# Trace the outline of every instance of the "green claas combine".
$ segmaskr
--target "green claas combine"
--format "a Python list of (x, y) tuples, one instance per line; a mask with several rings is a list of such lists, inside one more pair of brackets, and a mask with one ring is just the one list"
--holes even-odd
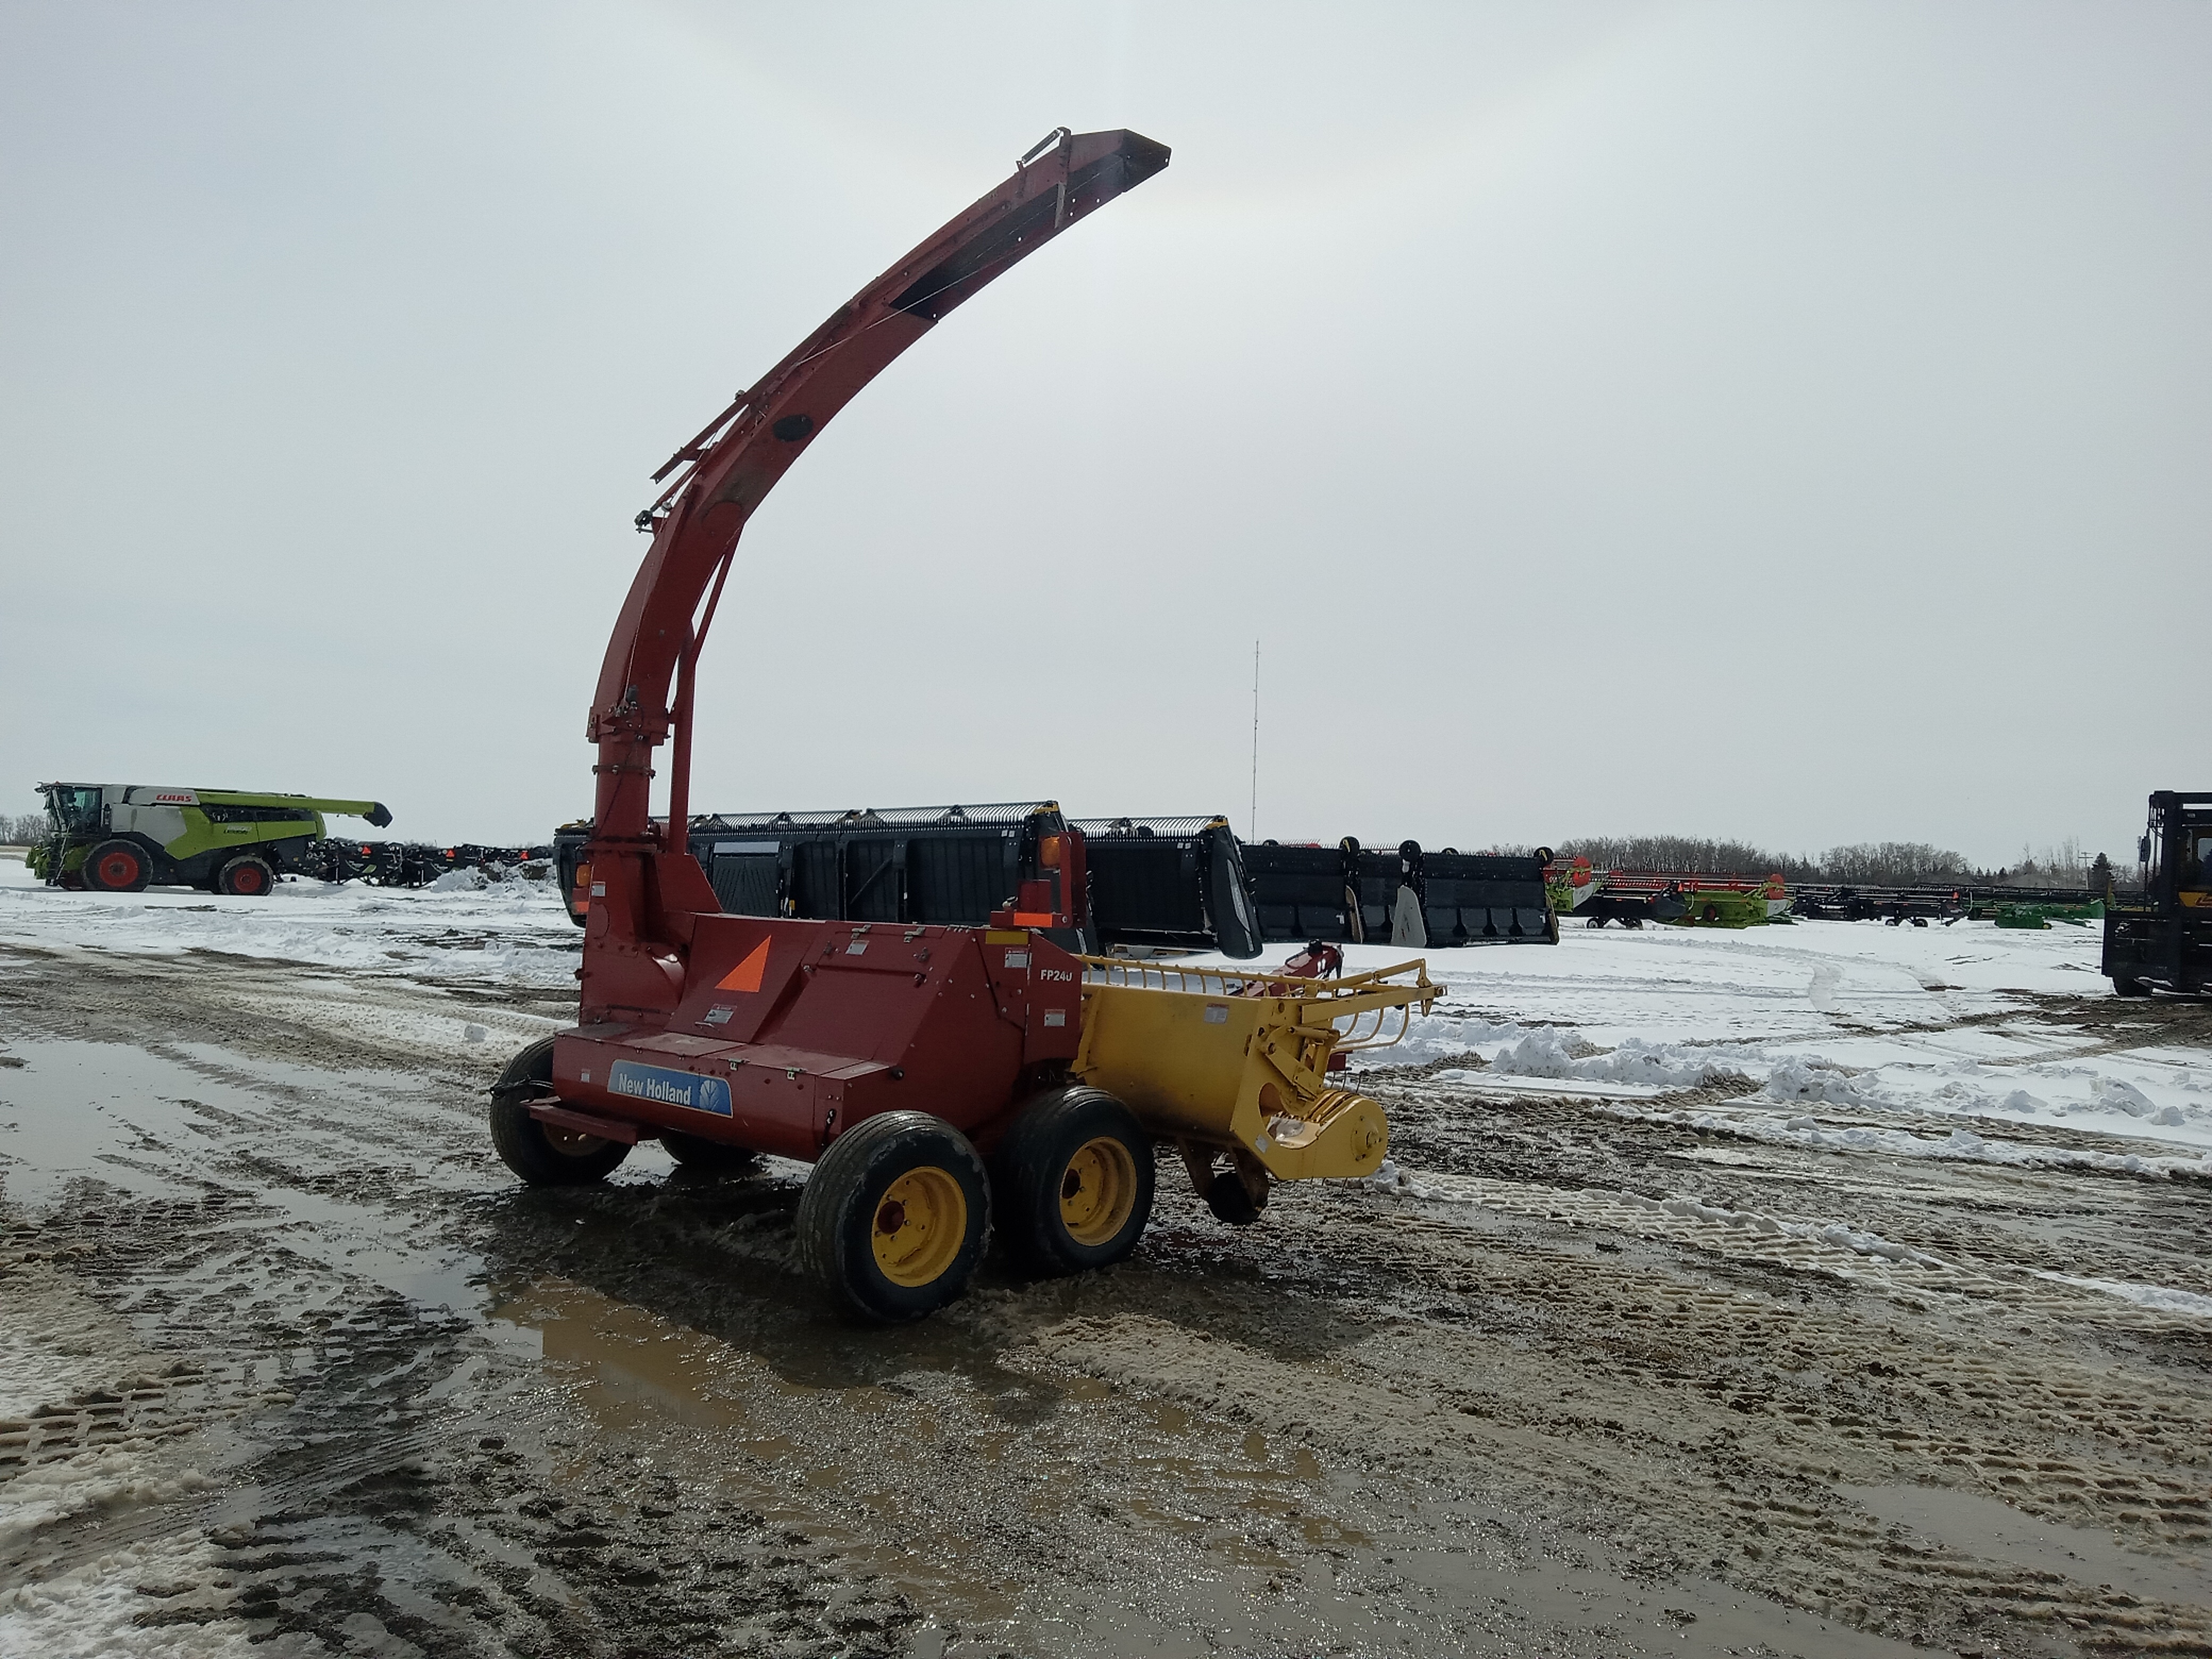
[(390, 811), (375, 801), (322, 799), (291, 794), (143, 786), (58, 782), (39, 785), (46, 803), (49, 833), (27, 855), (27, 866), (51, 885), (118, 892), (141, 891), (150, 884), (184, 885), (234, 896), (261, 896), (271, 891), (280, 872), (298, 870), (310, 844), (325, 836), (324, 812), (362, 817), (380, 829), (392, 822)]

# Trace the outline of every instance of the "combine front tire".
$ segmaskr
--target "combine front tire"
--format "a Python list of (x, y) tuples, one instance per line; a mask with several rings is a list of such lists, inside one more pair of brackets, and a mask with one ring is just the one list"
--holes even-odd
[(224, 865), (217, 878), (216, 889), (222, 894), (242, 896), (262, 896), (270, 893), (276, 884), (275, 870), (267, 861), (256, 855), (246, 854), (233, 859)]
[(663, 1146), (680, 1168), (699, 1176), (715, 1176), (752, 1174), (758, 1169), (759, 1154), (750, 1149), (665, 1128), (660, 1136)]
[(495, 1147), (511, 1170), (531, 1185), (580, 1185), (601, 1181), (624, 1160), (629, 1149), (621, 1142), (549, 1125), (530, 1115), (529, 1103), (551, 1095), (553, 1037), (548, 1036), (529, 1045), (513, 1059), (490, 1091), (489, 1124)]
[(994, 1161), (993, 1192), (998, 1206), (997, 1230), (1019, 1266), (1035, 1274), (1060, 1274), (1102, 1267), (1123, 1259), (1133, 1249), (1149, 1218), (1156, 1189), (1151, 1142), (1125, 1104), (1103, 1091), (1079, 1085), (1054, 1089), (1030, 1103), (1010, 1128)]
[(983, 1166), (966, 1137), (939, 1119), (919, 1111), (898, 1111), (871, 1117), (839, 1136), (816, 1165), (802, 1194), (796, 1221), (798, 1250), (803, 1267), (842, 1304), (864, 1318), (883, 1322), (915, 1319), (934, 1311), (963, 1292), (983, 1249), (989, 1220), (989, 1191)]
[(97, 844), (86, 856), (80, 872), (85, 885), (94, 891), (135, 892), (144, 890), (150, 878), (150, 866), (144, 850), (130, 841), (117, 839)]

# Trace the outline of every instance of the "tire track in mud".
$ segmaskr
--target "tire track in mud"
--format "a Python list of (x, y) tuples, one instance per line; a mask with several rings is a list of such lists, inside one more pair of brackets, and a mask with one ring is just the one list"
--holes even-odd
[[(2160, 1589), (2206, 1552), (2212, 1369), (2200, 1325), (2029, 1276), (2140, 1277), (2145, 1256), (2179, 1265), (2212, 1215), (2200, 1188), (2048, 1170), (1946, 1165), (1938, 1174), (1760, 1144), (1754, 1164), (1705, 1161), (1728, 1138), (1533, 1096), (1501, 1107), (1407, 1077), (1372, 1076), (1417, 1189), (1288, 1188), (1256, 1229), (1225, 1231), (1166, 1182), (1152, 1235), (1121, 1270), (1036, 1286), (991, 1269), (967, 1303), (910, 1332), (855, 1333), (824, 1320), (791, 1271), (787, 1178), (715, 1184), (641, 1178), (584, 1193), (515, 1190), (483, 1143), (478, 1091), (538, 1010), (491, 1003), (498, 1039), (470, 1045), (451, 1026), (454, 995), (381, 981), (348, 988), (345, 1018), (320, 1020), (332, 994), (256, 963), (70, 965), (0, 981), (0, 1030), (131, 1045), (208, 1082), (188, 1120), (118, 1155), (115, 1175), (179, 1188), (159, 1199), (85, 1185), (65, 1205), (7, 1217), (0, 1293), (12, 1310), (58, 1283), (116, 1326), (41, 1419), (0, 1428), (0, 1505), (27, 1472), (139, 1446), (147, 1469), (185, 1481), (38, 1528), (0, 1561), (58, 1580), (141, 1547), (139, 1625), (240, 1631), (307, 1653), (341, 1630), (433, 1653), (1108, 1652), (1207, 1629), (1227, 1651), (1397, 1651), (1408, 1628), (1430, 1651), (1556, 1632), (1563, 1650), (1623, 1652), (1636, 1644), (1534, 1599), (1559, 1562), (1602, 1553), (1617, 1584), (1716, 1583), (1866, 1632), (1958, 1650), (2212, 1652), (2212, 1611)], [(1934, 1487), (2121, 1539), (2127, 1559), (2096, 1583), (1886, 1519), (1868, 1492)], [(479, 1264), (495, 1325), (441, 1309), (422, 1281), (451, 1255)], [(1874, 1255), (1819, 1236), (1838, 1213), (1930, 1260)], [(1663, 1206), (1674, 1198), (1814, 1231), (1778, 1232)], [(1422, 1554), (1460, 1560), (1459, 1575), (1425, 1584), (1408, 1564)]]
[[(456, 1080), (475, 1057), (430, 1048), (431, 1072), (399, 1097), (354, 1088), (378, 1061), (356, 1026), (335, 1034), (270, 1012), (267, 963), (254, 963), (246, 986), (198, 997), (191, 974), (129, 969), (27, 1012), (19, 984), (0, 1006), (11, 1035), (110, 1042), (146, 1031), (134, 1008), (149, 984), (208, 1018), (171, 1018), (169, 1038), (139, 1047), (209, 1099), (173, 1101), (173, 1120), (107, 1158), (106, 1167), (144, 1178), (137, 1194), (82, 1179), (40, 1211), (1, 1208), (0, 1296), (11, 1335), (51, 1347), (89, 1306), (106, 1316), (108, 1358), (88, 1352), (55, 1372), (100, 1381), (49, 1395), (33, 1416), (0, 1425), (0, 1511), (25, 1524), (0, 1531), (0, 1580), (25, 1586), (0, 1615), (58, 1643), (120, 1595), (131, 1616), (88, 1651), (119, 1651), (176, 1626), (237, 1632), (288, 1654), (346, 1650), (362, 1638), (422, 1653), (896, 1652), (915, 1610), (803, 1536), (731, 1501), (696, 1469), (641, 1469), (632, 1450), (549, 1437), (565, 1407), (533, 1360), (502, 1350), (478, 1325), (349, 1269), (349, 1260), (465, 1242), (483, 1222), (471, 1195), (494, 1179), (481, 1133), (480, 1082)], [(243, 1007), (266, 1051), (337, 1069), (317, 1076), (209, 1054), (198, 1045), (234, 1036)], [(38, 1491), (64, 1486), (69, 1502), (35, 1506)]]

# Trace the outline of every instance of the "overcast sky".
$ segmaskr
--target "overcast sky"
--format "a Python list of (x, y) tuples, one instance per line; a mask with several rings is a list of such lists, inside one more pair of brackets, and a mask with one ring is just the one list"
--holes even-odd
[(854, 291), (988, 186), (1048, 129), (1131, 127), (1174, 148), (1173, 164), (958, 310), (840, 416), (751, 522), (703, 670), (695, 803), (739, 810), (1056, 797), (1079, 814), (1249, 812), (1253, 641), (1263, 640), (1258, 831), (1474, 846), (1630, 830), (1732, 835), (1799, 852), (1881, 837), (1936, 841), (1992, 866), (2067, 836), (2129, 857), (2148, 789), (2212, 787), (2205, 617), (2212, 606), (2212, 9), (2201, 4), (1293, 7), (66, 4), (0, 9), (0, 810), (29, 810), (49, 777), (303, 790), (386, 799), (398, 836), (533, 841), (591, 805), (585, 713), (615, 611), (647, 544), (629, 526), (666, 453)]

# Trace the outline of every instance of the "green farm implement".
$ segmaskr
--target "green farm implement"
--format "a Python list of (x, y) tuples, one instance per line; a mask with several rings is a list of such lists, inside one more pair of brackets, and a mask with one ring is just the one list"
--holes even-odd
[(27, 854), (27, 866), (50, 885), (115, 892), (138, 892), (151, 884), (185, 885), (234, 896), (257, 896), (270, 893), (282, 872), (316, 872), (305, 863), (310, 847), (325, 836), (323, 813), (359, 817), (380, 828), (392, 821), (389, 811), (375, 801), (325, 799), (291, 794), (143, 786), (58, 782), (38, 786), (46, 802), (47, 836)]

